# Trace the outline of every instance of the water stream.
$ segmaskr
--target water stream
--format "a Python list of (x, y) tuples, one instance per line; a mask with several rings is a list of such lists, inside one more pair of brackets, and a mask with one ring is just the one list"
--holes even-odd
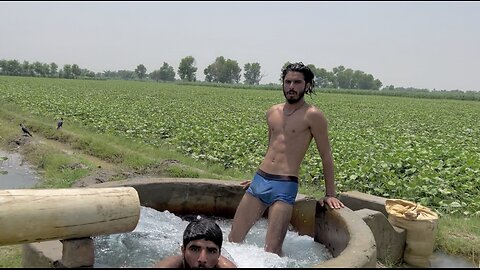
[(28, 188), (32, 188), (39, 182), (41, 178), (37, 175), (32, 166), (22, 161), (22, 156), (17, 153), (13, 153), (0, 150), (0, 189), (9, 189)]

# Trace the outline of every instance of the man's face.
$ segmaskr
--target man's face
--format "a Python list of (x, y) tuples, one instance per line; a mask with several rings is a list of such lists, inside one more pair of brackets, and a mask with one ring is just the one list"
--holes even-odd
[(301, 72), (289, 71), (285, 76), (283, 83), (283, 89), (284, 95), (288, 103), (293, 104), (301, 100), (304, 96), (306, 88), (309, 85), (305, 83), (304, 76)]
[(185, 263), (187, 268), (214, 268), (217, 264), (220, 256), (220, 252), (219, 248), (216, 244), (211, 241), (201, 239), (199, 240), (191, 241), (186, 247), (182, 247), (182, 251), (184, 256)]

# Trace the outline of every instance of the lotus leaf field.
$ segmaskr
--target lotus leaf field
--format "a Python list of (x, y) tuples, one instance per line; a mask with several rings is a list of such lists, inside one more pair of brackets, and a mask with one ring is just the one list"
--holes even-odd
[[(355, 190), (389, 198), (400, 198), (413, 201), (434, 209), (442, 214), (480, 215), (480, 102), (440, 99), (426, 99), (334, 93), (323, 93), (317, 88), (317, 95), (306, 96), (306, 101), (315, 105), (323, 111), (329, 122), (329, 132), (335, 164), (336, 183), (338, 192)], [(35, 115), (46, 116), (56, 119), (63, 117), (66, 123), (73, 122), (92, 128), (98, 132), (127, 137), (133, 140), (160, 147), (166, 143), (175, 147), (181, 153), (199, 160), (221, 164), (225, 167), (253, 173), (263, 158), (267, 145), (267, 128), (265, 120), (265, 112), (271, 105), (285, 101), (281, 90), (238, 89), (148, 82), (122, 81), (99, 81), (9, 77), (0, 77), (0, 103), (14, 104)], [(301, 186), (308, 190), (323, 189), (321, 160), (313, 142), (302, 164), (300, 179)]]

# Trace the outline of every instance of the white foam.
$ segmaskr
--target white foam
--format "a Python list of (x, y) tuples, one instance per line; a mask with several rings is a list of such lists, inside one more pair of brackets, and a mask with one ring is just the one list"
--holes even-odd
[[(170, 255), (180, 254), (180, 249), (184, 230), (189, 222), (181, 219), (168, 211), (160, 212), (148, 207), (141, 207), (140, 219), (136, 228), (130, 233), (99, 236), (95, 237), (95, 256), (97, 265), (113, 267), (150, 267), (163, 258)], [(236, 263), (239, 268), (253, 267), (268, 268), (306, 267), (332, 258), (330, 252), (322, 245), (314, 241), (312, 237), (306, 236), (299, 236), (295, 231), (288, 231), (283, 245), (284, 257), (280, 257), (276, 254), (265, 252), (263, 248), (267, 225), (267, 219), (260, 219), (252, 228), (246, 238), (244, 243), (240, 244), (227, 242), (227, 238), (231, 228), (231, 220), (216, 218), (224, 236), (224, 241), (222, 245), (222, 254)]]

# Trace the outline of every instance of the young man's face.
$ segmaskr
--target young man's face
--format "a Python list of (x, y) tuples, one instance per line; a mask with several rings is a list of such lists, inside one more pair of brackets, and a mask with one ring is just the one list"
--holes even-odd
[(189, 242), (186, 247), (182, 247), (182, 250), (185, 262), (187, 268), (214, 268), (217, 264), (220, 256), (220, 252), (219, 248), (216, 244), (211, 241), (201, 239)]
[(304, 79), (304, 75), (300, 72), (292, 71), (288, 71), (284, 78), (283, 83), (283, 89), (284, 95), (288, 103), (293, 104), (301, 100), (304, 96), (307, 85)]

